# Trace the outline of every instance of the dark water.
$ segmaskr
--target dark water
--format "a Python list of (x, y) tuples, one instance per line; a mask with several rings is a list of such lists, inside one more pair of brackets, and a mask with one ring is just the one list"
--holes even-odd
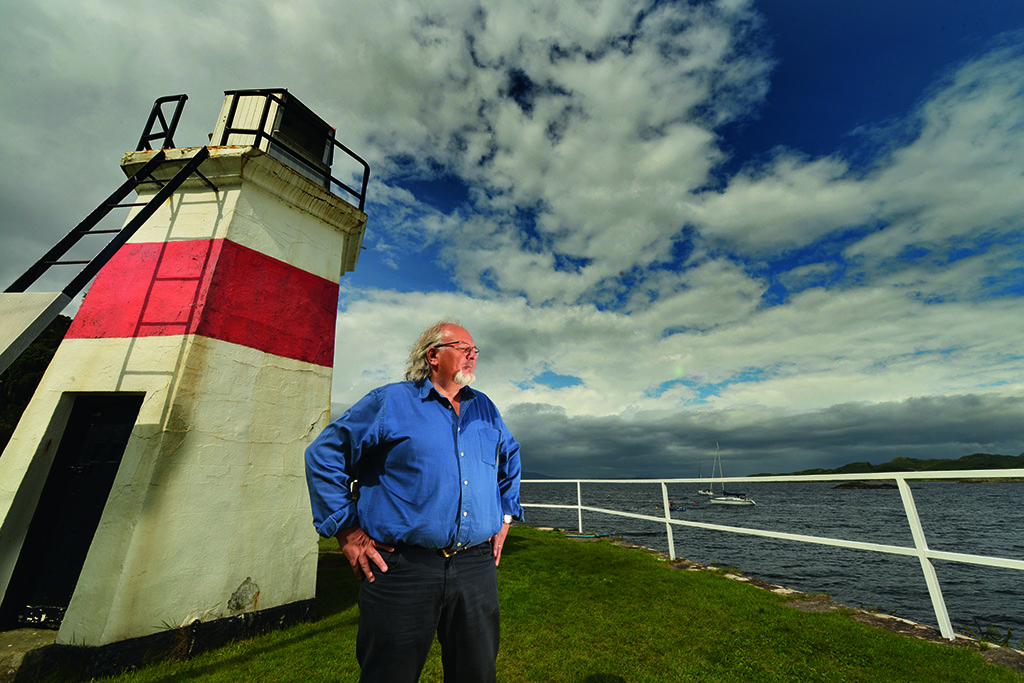
[[(836, 601), (856, 607), (876, 608), (916, 622), (937, 626), (920, 563), (917, 558), (699, 529), (673, 525), (676, 556), (701, 563), (735, 567), (747, 575), (803, 592), (829, 594)], [(914, 544), (898, 490), (835, 490), (836, 482), (766, 483), (744, 484), (741, 489), (758, 503), (755, 507), (709, 505), (692, 484), (669, 484), (669, 498), (688, 509), (671, 513), (677, 519), (907, 547)], [(1014, 559), (1024, 559), (1024, 483), (965, 483), (951, 482), (910, 482), (914, 498), (930, 549)], [(953, 627), (993, 624), (1002, 630), (1012, 628), (1015, 640), (1024, 634), (1024, 572), (935, 560), (935, 566)], [(583, 484), (583, 505), (657, 516), (662, 515), (660, 484)], [(630, 542), (668, 552), (665, 524), (583, 512), (583, 531), (617, 535)], [(523, 503), (576, 504), (576, 484), (523, 483)], [(577, 531), (577, 511), (526, 508), (527, 524)]]

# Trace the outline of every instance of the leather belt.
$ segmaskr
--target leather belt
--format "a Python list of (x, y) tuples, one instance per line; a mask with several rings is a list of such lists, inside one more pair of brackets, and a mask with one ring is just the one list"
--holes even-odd
[(398, 544), (399, 547), (420, 551), (429, 552), (434, 552), (445, 558), (450, 558), (461, 552), (474, 546), (465, 546), (454, 548), (435, 549), (406, 544)]
[(472, 546), (465, 545), (457, 548), (451, 549), (440, 549), (436, 551), (444, 557), (449, 558), (461, 552), (472, 548), (479, 547), (488, 543), (487, 541), (483, 542), (483, 543)]

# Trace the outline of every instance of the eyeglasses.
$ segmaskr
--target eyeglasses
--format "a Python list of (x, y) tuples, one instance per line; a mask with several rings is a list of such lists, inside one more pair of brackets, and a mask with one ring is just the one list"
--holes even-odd
[(449, 342), (435, 345), (434, 348), (451, 347), (455, 348), (458, 351), (468, 357), (471, 353), (479, 356), (479, 351), (478, 347), (469, 345), (464, 342), (452, 341), (454, 342)]

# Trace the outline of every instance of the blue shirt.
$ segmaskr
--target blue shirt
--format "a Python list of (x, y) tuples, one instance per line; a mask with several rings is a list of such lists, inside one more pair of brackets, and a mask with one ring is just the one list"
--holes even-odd
[(403, 543), (429, 548), (454, 549), (482, 543), (500, 531), (504, 513), (521, 520), (519, 444), (509, 432), (493, 402), (482, 393), (464, 386), (458, 415), (447, 399), (439, 394), (430, 381), (393, 383), (373, 390), (326, 428), (306, 450), (306, 471), (315, 528), (324, 537), (334, 536), (338, 531), (357, 524), (371, 537), (387, 545)]

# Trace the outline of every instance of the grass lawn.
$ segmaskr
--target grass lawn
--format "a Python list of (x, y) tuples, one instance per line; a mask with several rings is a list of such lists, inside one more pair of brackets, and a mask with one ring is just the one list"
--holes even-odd
[[(977, 652), (920, 641), (857, 623), (841, 612), (807, 613), (785, 606), (786, 598), (711, 573), (674, 570), (653, 554), (614, 545), (606, 540), (582, 542), (567, 540), (560, 532), (513, 526), (507, 539), (499, 572), (503, 631), (502, 648), (498, 663), (499, 681), (596, 683), (793, 682), (980, 683), (1023, 680), (1011, 670), (986, 663)], [(347, 565), (339, 567), (321, 566), (316, 597), (322, 619), (228, 646), (187, 661), (163, 663), (107, 680), (137, 683), (181, 681), (281, 683), (358, 680), (354, 651), (358, 617), (356, 581)], [(436, 643), (420, 681), (443, 681), (439, 653)]]

